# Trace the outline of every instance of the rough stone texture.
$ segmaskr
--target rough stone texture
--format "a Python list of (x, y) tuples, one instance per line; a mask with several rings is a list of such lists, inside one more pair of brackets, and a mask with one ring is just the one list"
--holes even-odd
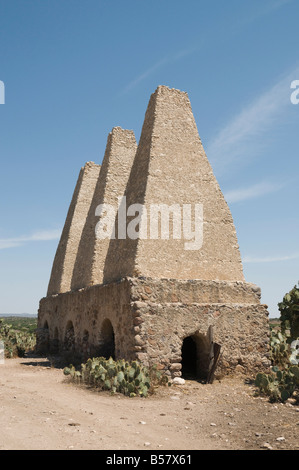
[(73, 270), (82, 233), (87, 214), (89, 210), (95, 187), (100, 171), (101, 166), (91, 162), (87, 162), (80, 172), (69, 209), (54, 260), (48, 288), (48, 295), (70, 291)]
[(76, 291), (54, 296), (48, 296), (40, 301), (39, 324), (43, 327), (49, 324), (49, 330), (50, 344), (55, 337), (55, 330), (58, 335), (59, 347), (60, 351), (72, 349), (68, 341), (68, 331), (73, 328), (74, 337), (73, 351), (83, 355), (82, 346), (84, 338), (88, 335), (88, 347), (91, 355), (97, 355), (101, 353), (102, 329), (105, 320), (109, 319), (113, 327), (115, 342), (115, 356), (120, 357), (124, 356), (125, 351), (126, 357), (133, 358), (134, 344), (134, 337), (130, 334), (133, 330), (133, 317), (130, 316), (130, 304), (128, 282), (124, 281), (122, 282), (108, 285), (96, 286)]
[[(38, 317), (38, 341), (41, 351), (66, 351), (83, 359), (94, 355), (138, 360), (147, 365), (157, 364), (158, 369), (173, 378), (186, 373), (186, 362), (195, 367), (197, 377), (206, 377), (211, 349), (211, 333), (213, 329), (213, 341), (221, 345), (221, 357), (217, 371), (223, 373), (244, 371), (250, 373), (268, 367), (269, 328), (267, 307), (260, 304), (261, 292), (256, 285), (245, 282), (236, 234), (231, 214), (215, 178), (200, 141), (187, 93), (159, 86), (149, 102), (137, 151), (134, 133), (115, 127), (109, 135), (103, 164), (97, 182), (91, 177), (89, 186), (84, 186), (82, 171), (78, 182), (54, 263), (47, 297), (41, 299)], [(108, 203), (116, 207), (124, 194), (127, 207), (138, 202), (149, 212), (151, 204), (203, 204), (203, 246), (198, 250), (185, 250), (185, 239), (154, 239), (118, 239), (118, 215), (115, 219), (116, 239), (96, 239), (95, 231), (99, 218), (94, 215), (98, 204)], [(62, 272), (66, 283), (61, 286)]]
[(128, 130), (124, 130), (119, 127), (115, 127), (108, 136), (106, 148), (101, 170), (94, 192), (82, 234), (71, 283), (71, 288), (76, 289), (89, 286), (103, 282), (103, 273), (106, 256), (109, 245), (109, 239), (96, 239), (96, 225), (99, 221), (99, 217), (95, 215), (96, 209), (100, 204), (110, 204), (117, 208), (118, 204), (118, 198), (123, 195), (137, 147), (136, 140), (133, 131)]
[[(40, 301), (39, 320), (40, 328), (49, 325), (49, 342), (57, 347), (57, 331), (60, 349), (70, 350), (74, 344), (74, 351), (84, 357), (84, 337), (88, 337), (88, 355), (98, 355), (103, 347), (103, 325), (108, 318), (113, 328), (115, 344), (115, 357), (141, 360), (145, 365), (158, 364), (159, 369), (174, 377), (181, 375), (182, 345), (184, 338), (194, 335), (198, 337), (199, 353), (203, 351), (209, 327), (214, 326), (214, 340), (223, 346), (223, 352), (218, 370), (224, 373), (233, 372), (236, 365), (242, 365), (248, 373), (267, 366), (268, 340), (268, 313), (266, 307), (258, 303), (259, 291), (255, 284), (232, 282), (226, 286), (224, 282), (211, 281), (209, 295), (207, 281), (182, 281), (178, 280), (137, 278), (126, 278), (121, 281), (92, 287), (45, 298)], [(73, 332), (75, 342), (70, 347), (69, 334), (70, 328)], [(234, 293), (234, 286), (239, 293), (236, 300)], [(171, 302), (175, 293), (176, 298)]]
[[(132, 240), (128, 237), (124, 240), (111, 240), (105, 266), (104, 277), (105, 283), (126, 276), (143, 276), (186, 279), (244, 280), (241, 259), (235, 230), (231, 214), (205, 154), (197, 129), (187, 93), (160, 85), (151, 97), (146, 113), (139, 144), (126, 190), (127, 206), (137, 203), (144, 205), (150, 215), (150, 205), (155, 204), (178, 205), (203, 203), (203, 247), (198, 250), (185, 250), (185, 239), (173, 239), (170, 232), (170, 239), (150, 239), (148, 222), (148, 238)], [(192, 223), (194, 223), (194, 214), (192, 209)]]

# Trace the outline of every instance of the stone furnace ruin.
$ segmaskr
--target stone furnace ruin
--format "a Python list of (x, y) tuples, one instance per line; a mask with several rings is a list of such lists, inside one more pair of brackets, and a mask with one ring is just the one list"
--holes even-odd
[[(157, 364), (158, 368), (171, 377), (192, 374), (199, 378), (206, 378), (209, 372), (215, 344), (222, 346), (217, 368), (225, 374), (237, 370), (252, 373), (268, 364), (268, 307), (260, 303), (260, 290), (256, 285), (245, 282), (235, 228), (230, 211), (216, 180), (201, 143), (187, 93), (160, 85), (150, 98), (138, 146), (133, 132), (116, 127), (109, 134), (102, 166), (89, 162), (81, 169), (54, 260), (47, 295), (39, 302), (37, 343), (40, 351), (54, 353), (68, 352), (83, 359), (100, 356), (138, 360), (147, 365)], [(98, 237), (99, 222), (106, 223), (107, 236)], [(154, 208), (160, 218), (149, 220)], [(109, 213), (110, 207), (118, 209)]]

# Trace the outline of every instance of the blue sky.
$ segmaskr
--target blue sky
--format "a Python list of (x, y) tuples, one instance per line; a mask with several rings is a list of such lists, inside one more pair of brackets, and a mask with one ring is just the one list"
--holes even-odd
[(258, 284), (262, 290), (262, 301), (269, 305), (270, 316), (278, 316), (277, 304), (299, 279), (299, 265), (298, 177), (299, 171), (298, 144), (299, 106), (291, 103), (291, 82), (299, 79), (298, 28), (299, 0), (184, 0), (58, 0), (0, 0), (0, 79), (5, 85), (5, 104), (0, 104), (0, 153), (1, 161), (0, 184), (0, 313), (37, 313), (39, 299), (45, 295), (56, 248), (80, 168), (88, 161), (102, 162), (108, 134), (114, 126), (133, 129), (138, 140), (150, 94), (161, 84), (188, 92), (201, 139), (218, 181), (231, 209), (236, 228), (247, 281)]

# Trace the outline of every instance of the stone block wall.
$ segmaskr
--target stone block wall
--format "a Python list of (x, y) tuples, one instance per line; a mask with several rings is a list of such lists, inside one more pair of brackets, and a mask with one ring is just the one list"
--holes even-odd
[[(237, 369), (250, 373), (268, 366), (267, 356), (269, 339), (267, 308), (259, 303), (260, 290), (253, 284), (238, 282), (227, 283), (214, 281), (185, 281), (141, 278), (125, 278), (118, 282), (95, 286), (77, 291), (44, 298), (40, 301), (39, 322), (42, 333), (48, 328), (49, 336), (49, 349), (53, 343), (60, 352), (72, 350), (83, 358), (100, 355), (109, 349), (112, 336), (114, 337), (113, 357), (129, 360), (137, 359), (147, 365), (157, 364), (159, 369), (171, 377), (181, 376), (183, 364), (183, 343), (185, 338), (192, 337), (196, 345), (196, 353), (199, 358), (206, 354), (207, 338), (209, 327), (214, 327), (214, 341), (220, 344), (223, 350), (218, 370), (225, 374), (233, 373)], [(108, 319), (111, 335), (104, 326)], [(69, 342), (70, 329), (72, 333), (73, 343)]]

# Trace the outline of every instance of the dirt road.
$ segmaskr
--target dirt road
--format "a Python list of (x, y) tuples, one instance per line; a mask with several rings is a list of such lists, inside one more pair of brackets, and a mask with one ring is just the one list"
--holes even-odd
[(266, 399), (254, 397), (254, 387), (244, 383), (243, 379), (225, 379), (220, 382), (216, 381), (211, 385), (204, 385), (191, 381), (186, 381), (185, 385), (181, 385), (163, 388), (155, 395), (148, 398), (128, 398), (121, 395), (111, 396), (104, 392), (96, 392), (68, 383), (61, 369), (51, 367), (47, 359), (42, 358), (6, 359), (4, 364), (0, 366), (0, 450), (75, 449), (135, 450), (248, 449), (299, 449), (299, 407), (289, 404), (270, 404)]

